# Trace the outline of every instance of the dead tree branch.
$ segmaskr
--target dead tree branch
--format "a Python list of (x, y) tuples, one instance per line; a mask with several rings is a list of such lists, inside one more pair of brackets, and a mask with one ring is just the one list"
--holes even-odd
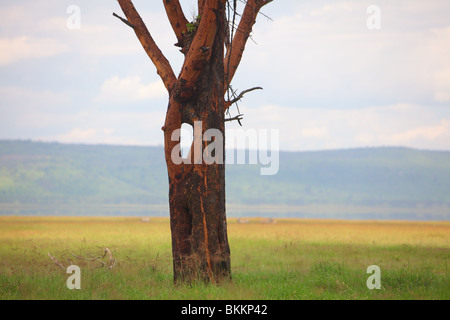
[(73, 253), (71, 253), (72, 255), (73, 256), (78, 259), (83, 260), (90, 261), (94, 261), (98, 262), (102, 264), (102, 268), (105, 264), (106, 265), (104, 261), (98, 260), (102, 257), (100, 256), (101, 257), (91, 258), (87, 258), (78, 256)]
[(113, 256), (111, 250), (109, 248), (105, 248), (105, 254), (108, 253), (110, 261), (109, 259), (109, 269), (111, 269), (115, 266), (116, 260)]
[(74, 253), (70, 253), (76, 258), (82, 260), (99, 262), (102, 266), (103, 267), (107, 265), (104, 261), (100, 260), (101, 259), (105, 258), (106, 254), (110, 255), (109, 256), (109, 263), (108, 268), (111, 269), (115, 266), (115, 263), (116, 261), (111, 252), (109, 248), (105, 248), (104, 254), (101, 256), (91, 258), (87, 258), (75, 255)]
[(225, 104), (225, 111), (233, 104), (237, 102), (242, 99), (244, 95), (255, 90), (263, 90), (263, 88), (261, 87), (254, 87), (243, 91), (236, 97), (230, 101), (226, 101)]
[(135, 26), (132, 24), (127, 20), (121, 17), (115, 13), (113, 13), (113, 16), (118, 18), (119, 19), (124, 23), (130, 27), (134, 29), (135, 29)]
[(225, 122), (238, 121), (239, 125), (242, 126), (241, 120), (243, 119), (243, 114), (241, 114), (232, 118), (225, 119)]
[(48, 255), (53, 262), (57, 265), (64, 270), (66, 270), (66, 268), (53, 256), (52, 256), (49, 252)]

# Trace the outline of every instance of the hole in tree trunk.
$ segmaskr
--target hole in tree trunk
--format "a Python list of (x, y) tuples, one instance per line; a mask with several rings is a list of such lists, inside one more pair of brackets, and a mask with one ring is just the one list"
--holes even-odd
[(187, 123), (183, 123), (181, 127), (180, 136), (180, 137), (181, 157), (186, 158), (188, 154), (192, 144), (193, 140), (193, 126)]

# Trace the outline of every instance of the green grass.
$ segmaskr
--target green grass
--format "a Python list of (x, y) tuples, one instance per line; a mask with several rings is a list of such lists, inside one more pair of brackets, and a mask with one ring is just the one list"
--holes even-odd
[[(200, 283), (188, 285), (174, 285), (172, 281), (172, 267), (169, 224), (168, 219), (153, 219), (148, 223), (142, 223), (139, 218), (24, 218), (0, 217), (0, 299), (230, 299), (287, 300), (310, 299), (433, 299), (446, 300), (450, 298), (449, 274), (447, 264), (450, 257), (449, 239), (450, 222), (380, 222), (292, 220), (281, 220), (276, 224), (262, 224), (256, 219), (245, 225), (229, 221), (229, 235), (232, 257), (232, 281), (216, 285)], [(48, 251), (66, 267), (73, 263), (81, 267), (81, 290), (70, 290), (65, 286), (69, 275), (48, 257)], [(366, 285), (367, 267), (374, 264), (381, 268), (381, 290), (369, 290)], [(82, 260), (73, 256), (86, 257), (102, 256), (105, 247), (110, 248), (117, 262), (111, 270), (96, 261)], [(102, 261), (108, 262), (108, 255)]]

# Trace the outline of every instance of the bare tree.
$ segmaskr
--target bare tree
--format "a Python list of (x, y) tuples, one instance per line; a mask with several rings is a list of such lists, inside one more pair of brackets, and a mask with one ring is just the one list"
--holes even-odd
[[(185, 56), (183, 66), (177, 78), (170, 64), (155, 42), (131, 0), (118, 0), (126, 19), (115, 15), (132, 28), (147, 54), (155, 66), (169, 94), (169, 101), (164, 127), (165, 155), (169, 181), (169, 194), (174, 278), (175, 282), (203, 279), (210, 282), (218, 282), (231, 276), (230, 259), (230, 251), (228, 242), (225, 201), (225, 165), (223, 160), (208, 164), (192, 150), (197, 146), (201, 147), (200, 154), (211, 152), (224, 157), (225, 151), (223, 142), (220, 150), (207, 150), (215, 139), (204, 139), (204, 134), (210, 129), (218, 130), (224, 138), (225, 114), (231, 105), (243, 96), (229, 95), (230, 84), (240, 63), (248, 39), (261, 8), (273, 0), (239, 0), (246, 5), (237, 20), (236, 1), (218, 0), (198, 0), (198, 15), (194, 21), (188, 21), (178, 0), (163, 0), (167, 16), (177, 39), (176, 45)], [(194, 127), (194, 139), (190, 154), (181, 163), (173, 161), (173, 154), (179, 153), (180, 143), (174, 138), (184, 122)], [(240, 121), (242, 118), (238, 116), (233, 119)], [(195, 122), (202, 125), (196, 127)]]

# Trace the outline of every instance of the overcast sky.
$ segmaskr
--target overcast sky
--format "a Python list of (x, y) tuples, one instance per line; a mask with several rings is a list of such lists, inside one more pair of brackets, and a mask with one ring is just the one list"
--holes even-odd
[[(272, 20), (260, 15), (233, 84), (234, 89), (240, 90), (261, 85), (265, 90), (249, 93), (239, 105), (240, 112), (245, 114), (244, 129), (280, 129), (280, 149), (285, 150), (314, 150), (361, 147), (402, 146), (423, 149), (450, 150), (450, 0), (276, 0), (261, 10)], [(93, 1), (61, 0), (1, 0), (0, 6), (0, 139), (26, 139), (75, 143), (94, 143), (136, 145), (163, 145), (161, 128), (164, 122), (168, 96), (153, 66), (131, 29), (112, 16), (113, 12), (123, 15), (116, 0)], [(165, 14), (162, 1), (133, 0), (156, 41), (178, 74), (183, 56), (173, 45), (176, 41)], [(181, 0), (188, 18), (195, 17), (194, 0)], [(74, 12), (71, 6), (80, 9), (80, 29), (74, 28)], [(238, 123), (227, 123), (227, 129), (239, 128)]]

